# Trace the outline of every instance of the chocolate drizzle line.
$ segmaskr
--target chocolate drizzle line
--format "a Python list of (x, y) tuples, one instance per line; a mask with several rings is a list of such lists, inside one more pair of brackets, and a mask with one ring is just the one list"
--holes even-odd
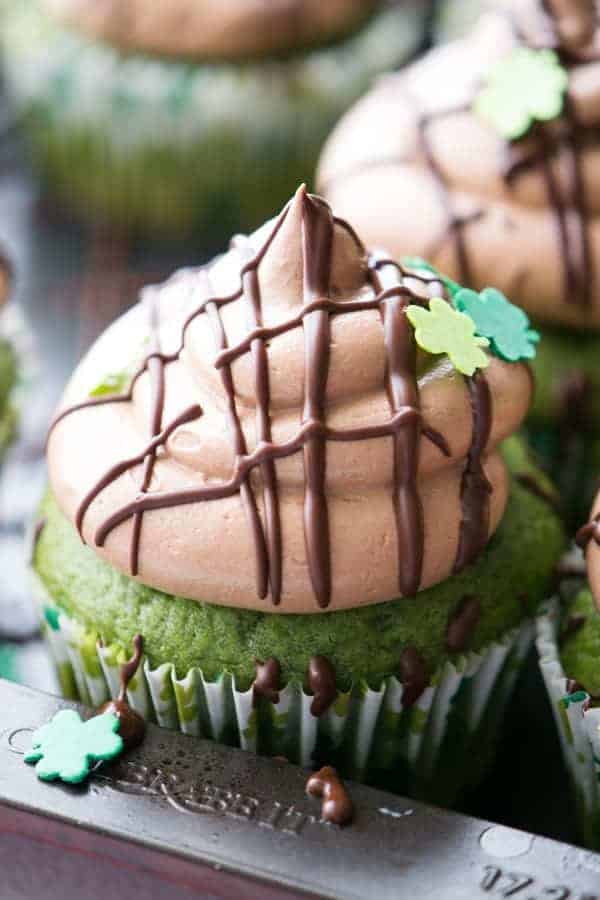
[[(279, 497), (275, 461), (302, 451), (305, 471), (304, 526), (306, 553), (315, 597), (320, 608), (328, 607), (331, 597), (331, 555), (326, 484), (326, 447), (328, 441), (350, 442), (392, 437), (394, 457), (393, 502), (397, 527), (399, 591), (410, 596), (420, 588), (424, 548), (423, 515), (418, 489), (419, 442), (422, 434), (447, 456), (451, 455), (444, 437), (423, 423), (419, 402), (414, 334), (404, 314), (407, 304), (427, 302), (404, 283), (405, 277), (429, 285), (433, 278), (405, 271), (398, 263), (371, 254), (365, 271), (374, 296), (349, 301), (337, 300), (330, 293), (334, 232), (335, 225), (346, 230), (362, 254), (366, 250), (348, 223), (333, 216), (327, 203), (300, 188), (299, 197), (302, 203), (303, 307), (300, 313), (273, 327), (263, 326), (259, 266), (286, 219), (291, 205), (286, 205), (261, 248), (252, 255), (244, 238), (233, 240), (245, 258), (238, 290), (227, 296), (214, 297), (207, 269), (196, 270), (199, 294), (204, 298), (183, 323), (178, 348), (167, 355), (158, 344), (159, 321), (155, 291), (149, 293), (150, 324), (153, 335), (150, 351), (125, 393), (90, 399), (61, 411), (51, 425), (49, 435), (67, 415), (100, 405), (131, 402), (137, 382), (147, 370), (151, 379), (152, 395), (150, 442), (135, 456), (114, 464), (84, 496), (74, 516), (81, 536), (87, 509), (103, 490), (128, 470), (143, 463), (143, 477), (137, 496), (102, 521), (94, 534), (95, 545), (102, 546), (114, 528), (133, 518), (130, 552), (131, 574), (137, 574), (143, 512), (240, 495), (254, 540), (258, 596), (262, 599), (270, 592), (272, 603), (279, 604), (282, 590), (282, 554)], [(157, 452), (180, 425), (198, 419), (203, 411), (197, 404), (186, 408), (168, 424), (163, 423), (166, 367), (180, 358), (191, 323), (205, 314), (213, 333), (216, 351), (215, 368), (219, 371), (226, 400), (226, 415), (233, 444), (234, 462), (230, 477), (224, 481), (173, 491), (150, 490)], [(391, 417), (383, 423), (338, 430), (327, 425), (325, 404), (331, 340), (330, 317), (360, 310), (378, 310), (381, 316), (387, 360), (385, 376)], [(482, 374), (468, 381), (474, 420), (473, 437), (461, 489), (463, 517), (460, 546), (455, 571), (472, 560), (486, 543), (489, 484), (482, 473), (481, 460), (489, 435), (491, 420), (490, 393)], [(305, 352), (305, 392), (301, 423), (295, 435), (285, 442), (274, 443), (271, 432), (268, 354), (266, 342), (297, 327), (303, 327)], [(249, 452), (237, 407), (231, 363), (250, 352), (255, 371), (257, 443)], [(229, 346), (220, 309), (242, 299), (250, 331), (237, 345)], [(250, 477), (255, 468), (260, 472), (264, 499), (264, 527)]]
[(481, 603), (478, 597), (470, 596), (465, 596), (461, 601), (458, 608), (449, 620), (446, 632), (446, 648), (452, 652), (462, 652), (468, 649), (472, 636), (481, 618)]
[(265, 662), (255, 659), (256, 671), (256, 676), (252, 686), (253, 698), (253, 706), (257, 706), (259, 698), (263, 698), (274, 704), (278, 704), (280, 697), (280, 689), (281, 667), (279, 661), (274, 657), (270, 657)]
[(306, 786), (306, 792), (311, 795), (322, 799), (321, 819), (325, 821), (340, 826), (346, 825), (352, 820), (354, 813), (353, 803), (347, 790), (335, 769), (330, 766), (325, 766), (309, 777)]
[(575, 538), (576, 544), (585, 551), (588, 545), (592, 540), (600, 547), (600, 512), (589, 522), (580, 528), (577, 533)]
[(123, 741), (125, 749), (129, 749), (140, 744), (145, 732), (145, 720), (129, 704), (127, 698), (127, 691), (132, 680), (138, 671), (142, 660), (143, 650), (143, 638), (141, 634), (136, 634), (133, 640), (134, 652), (131, 658), (120, 667), (120, 690), (118, 696), (115, 700), (110, 700), (103, 704), (97, 709), (96, 714), (112, 713), (119, 719), (119, 733)]
[(333, 665), (326, 657), (319, 655), (310, 657), (307, 673), (308, 686), (313, 695), (310, 711), (313, 716), (318, 717), (322, 716), (336, 700), (337, 696), (336, 674)]
[(473, 420), (473, 434), (461, 485), (461, 503), (463, 512), (454, 572), (458, 572), (475, 560), (487, 542), (489, 523), (489, 502), (492, 486), (486, 476), (482, 464), (482, 457), (490, 436), (492, 420), (492, 402), (489, 384), (480, 370), (466, 380), (471, 401)]
[(533, 473), (527, 472), (513, 474), (514, 480), (530, 493), (544, 502), (556, 513), (561, 513), (561, 507), (558, 498), (551, 489), (546, 487), (542, 483)]
[(429, 684), (429, 677), (424, 659), (414, 646), (409, 645), (403, 649), (400, 657), (399, 666), (400, 679), (403, 685), (402, 706), (406, 709), (412, 707), (421, 696)]

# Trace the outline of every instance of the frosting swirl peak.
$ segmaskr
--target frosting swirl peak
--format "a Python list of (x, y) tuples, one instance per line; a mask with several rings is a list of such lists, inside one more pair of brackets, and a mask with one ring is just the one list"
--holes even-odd
[[(49, 434), (50, 483), (63, 510), (97, 552), (117, 568), (155, 587), (196, 600), (282, 612), (314, 612), (372, 603), (414, 593), (448, 576), (476, 558), (501, 519), (507, 496), (507, 474), (495, 447), (522, 421), (532, 392), (528, 367), (491, 357), (486, 369), (464, 379), (446, 357), (421, 354), (406, 312), (409, 304), (426, 306), (431, 297), (447, 296), (440, 276), (422, 269), (407, 270), (383, 254), (368, 253), (354, 230), (302, 186), (278, 218), (248, 237), (235, 238), (228, 253), (207, 267), (180, 271), (162, 286), (146, 289), (140, 304), (110, 327), (77, 369)], [(143, 359), (123, 393), (107, 395), (97, 381), (115, 369), (131, 367), (132, 348), (145, 339)]]

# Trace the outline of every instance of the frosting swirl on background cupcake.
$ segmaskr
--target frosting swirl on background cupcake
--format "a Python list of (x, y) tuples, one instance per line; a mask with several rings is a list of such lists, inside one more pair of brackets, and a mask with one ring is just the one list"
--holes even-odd
[(493, 335), (475, 337), (475, 325), (459, 304), (478, 299), (419, 263), (409, 271), (382, 254), (368, 253), (353, 229), (302, 187), (280, 215), (250, 236), (234, 238), (229, 252), (205, 268), (180, 271), (162, 286), (146, 289), (139, 304), (109, 328), (76, 370), (50, 433), (48, 454), (51, 485), (60, 506), (94, 550), (121, 571), (162, 590), (191, 599), (276, 612), (308, 613), (374, 603), (414, 593), (446, 578), (478, 557), (503, 516), (509, 481), (497, 445), (520, 426), (531, 398), (532, 380), (520, 353), (498, 352)]
[(597, 271), (600, 258), (600, 142), (600, 32), (594, 0), (497, 0), (467, 38), (436, 50), (404, 72), (384, 78), (340, 123), (326, 146), (320, 165), (319, 186), (339, 211), (353, 221), (369, 243), (386, 245), (393, 253), (416, 253), (431, 258), (442, 270), (477, 288), (491, 282), (518, 301), (539, 321), (583, 328), (600, 328), (600, 284)]
[(142, 52), (207, 60), (224, 59), (232, 60), (284, 52), (329, 41), (352, 30), (382, 3), (378, 0), (254, 0), (171, 0), (164, 2), (153, 0), (44, 0), (47, 7), (62, 23), (76, 28), (91, 38), (104, 40), (127, 51)]

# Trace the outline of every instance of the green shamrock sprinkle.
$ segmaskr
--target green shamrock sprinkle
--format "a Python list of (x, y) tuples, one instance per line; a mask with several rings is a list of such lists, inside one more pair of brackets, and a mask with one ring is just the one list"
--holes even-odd
[(516, 362), (523, 359), (533, 359), (536, 354), (536, 345), (540, 339), (539, 333), (530, 328), (529, 319), (523, 310), (509, 301), (498, 289), (486, 288), (480, 293), (463, 288), (453, 296), (453, 302), (457, 310), (466, 314), (473, 320), (477, 334), (489, 339), (492, 351), (499, 357), (508, 362)]
[(561, 703), (566, 710), (572, 703), (577, 703), (582, 702), (586, 699), (587, 695), (584, 691), (577, 691), (571, 694), (568, 694), (561, 698)]
[(401, 263), (404, 268), (411, 269), (416, 272), (420, 271), (425, 271), (435, 276), (447, 289), (452, 298), (456, 292), (461, 290), (462, 286), (445, 275), (438, 270), (426, 260), (420, 257), (414, 257), (408, 256), (402, 258)]
[(60, 613), (57, 608), (48, 606), (44, 606), (43, 614), (46, 622), (50, 628), (54, 631), (58, 631), (60, 626), (59, 625), (59, 619)]
[(41, 780), (50, 781), (59, 779), (69, 783), (80, 783), (90, 774), (90, 766), (97, 761), (111, 760), (121, 753), (123, 746), (122, 738), (118, 735), (119, 719), (111, 713), (104, 713), (83, 722), (75, 710), (66, 709), (58, 712), (50, 722), (36, 730), (32, 737), (32, 749), (23, 757), (27, 763), (36, 763), (36, 774)]
[(106, 375), (101, 382), (92, 389), (89, 393), (89, 397), (99, 397), (107, 395), (118, 394), (124, 392), (127, 387), (131, 377), (128, 372), (120, 372)]
[(561, 115), (566, 90), (568, 86), (568, 77), (555, 52), (547, 49), (535, 50), (524, 47), (519, 47), (492, 67), (486, 84), (474, 101), (474, 112), (494, 127), (502, 137), (508, 140), (515, 140), (522, 137), (536, 121), (547, 122)]
[(415, 329), (415, 338), (419, 346), (428, 353), (437, 354), (445, 353), (457, 370), (466, 375), (473, 375), (476, 369), (485, 368), (489, 363), (489, 359), (483, 349), (489, 346), (489, 341), (484, 337), (476, 336), (474, 321), (467, 315), (455, 309), (440, 297), (430, 299), (429, 310), (416, 305), (409, 305), (406, 310), (407, 317)]

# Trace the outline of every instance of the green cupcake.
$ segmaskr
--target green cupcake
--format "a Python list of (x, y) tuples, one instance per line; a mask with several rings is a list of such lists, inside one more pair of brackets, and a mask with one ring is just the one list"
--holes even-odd
[(141, 303), (107, 330), (74, 374), (51, 430), (48, 457), (51, 489), (43, 503), (34, 561), (39, 600), (64, 690), (98, 706), (118, 684), (118, 667), (137, 633), (143, 636), (146, 660), (130, 698), (139, 711), (164, 725), (308, 764), (325, 759), (344, 774), (442, 802), (453, 802), (486, 769), (504, 707), (531, 637), (531, 617), (544, 597), (564, 541), (554, 491), (513, 435), (527, 410), (532, 387), (526, 364), (501, 360), (436, 278), (367, 252), (350, 226), (302, 187), (281, 214), (206, 268), (182, 270), (162, 286), (144, 291)]
[[(255, 226), (282, 205), (300, 180), (311, 178), (320, 145), (337, 118), (378, 74), (398, 64), (418, 43), (423, 15), (412, 2), (381, 9), (380, 0), (341, 0), (330, 5), (300, 2), (293, 28), (289, 5), (240, 2), (229, 4), (133, 2), (102, 6), (102, 21), (95, 21), (94, 4), (55, 3), (50, 0), (27, 0), (18, 4), (0, 0), (0, 37), (7, 81), (16, 111), (30, 135), (34, 159), (48, 187), (66, 207), (88, 220), (107, 222), (119, 228), (176, 237), (210, 227), (213, 240)], [(180, 26), (184, 13), (190, 20), (186, 29)]]

